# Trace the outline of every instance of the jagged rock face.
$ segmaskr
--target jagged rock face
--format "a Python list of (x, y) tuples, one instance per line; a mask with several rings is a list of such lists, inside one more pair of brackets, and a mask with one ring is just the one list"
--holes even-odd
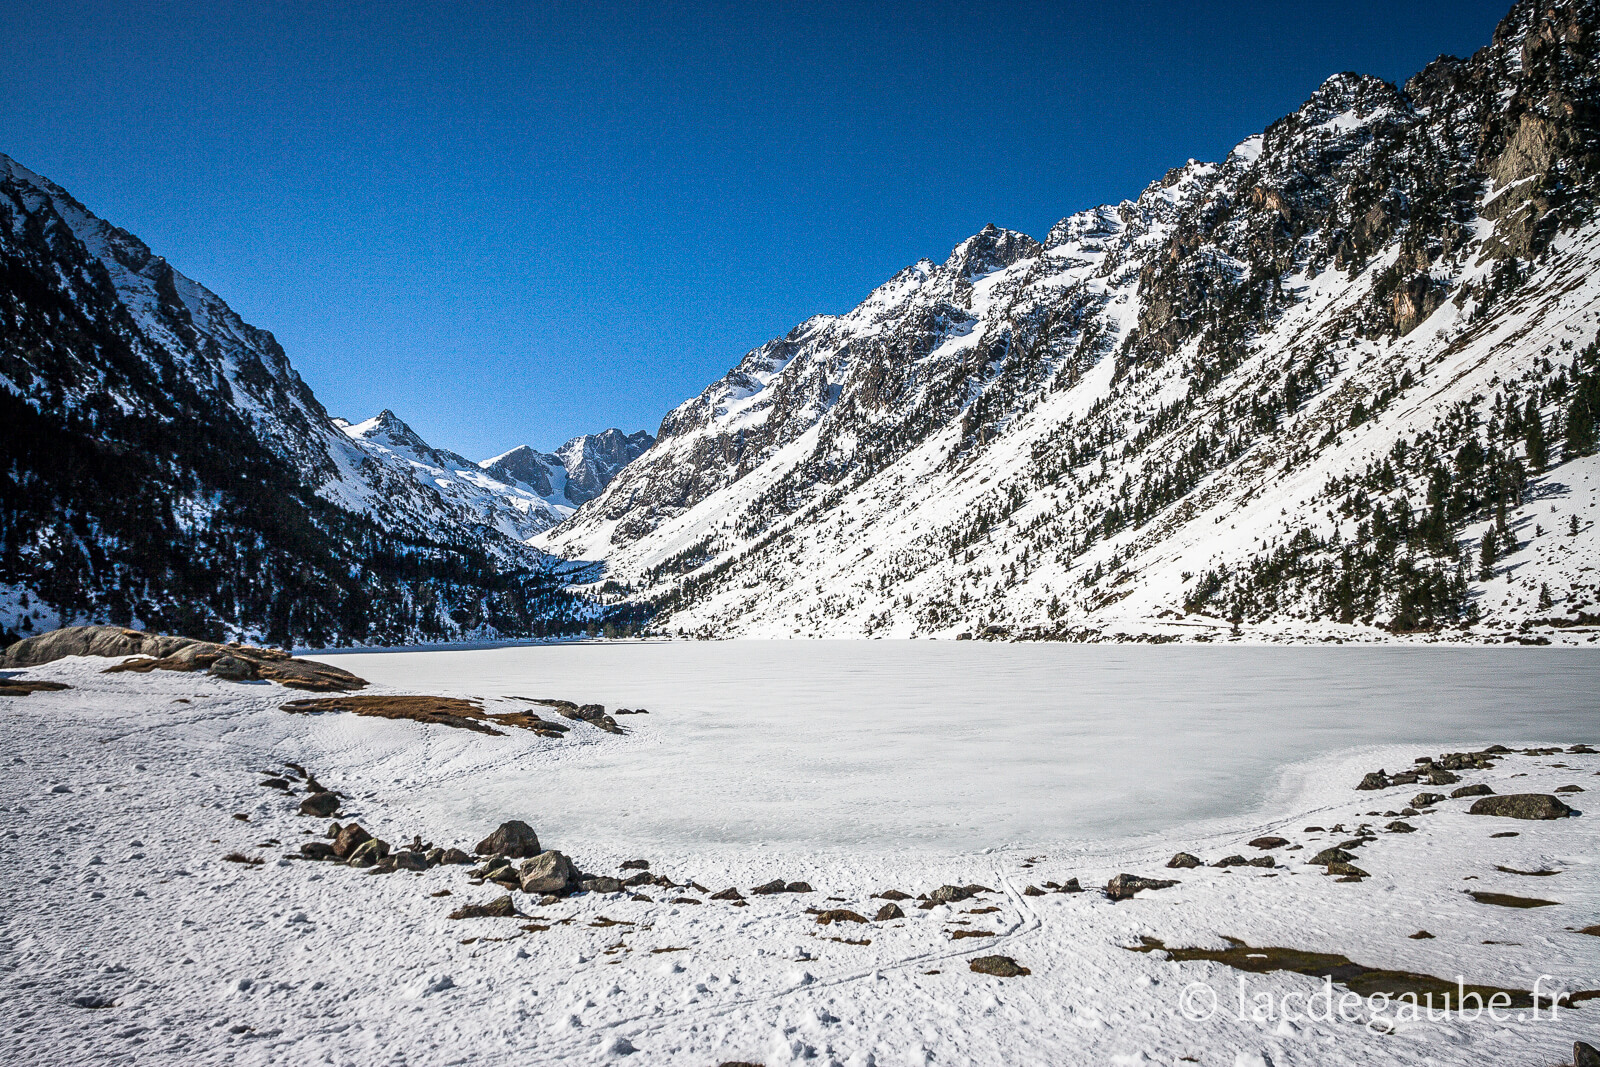
[(132, 235), (97, 218), (58, 186), (0, 155), (0, 416), (9, 426), (0, 448), (11, 482), (0, 504), (0, 625), (108, 621), (209, 637), (242, 636), (284, 644), (366, 640), (401, 641), (504, 632), (525, 633), (553, 618), (576, 618), (584, 609), (560, 590), (547, 557), (522, 545), (494, 512), (443, 495), (340, 431), (296, 373), (272, 336), (243, 322), (214, 294), (177, 272)]
[[(706, 634), (1061, 633), (1188, 611), (1257, 618), (1349, 616), (1410, 629), (1468, 613), (1460, 548), (1487, 516), (1522, 515), (1534, 463), (1528, 403), (1553, 437), (1579, 372), (1573, 356), (1596, 335), (1599, 299), (1587, 281), (1600, 263), (1595, 207), (1597, 86), (1594, 3), (1516, 4), (1489, 45), (1467, 60), (1443, 57), (1401, 87), (1352, 73), (1332, 76), (1299, 108), (1216, 163), (1188, 162), (1128, 201), (1063, 218), (1043, 242), (989, 226), (940, 263), (914, 263), (844, 316), (817, 316), (747, 355), (731, 372), (664, 418), (656, 444), (575, 517), (535, 542), (565, 555), (599, 560), (663, 610), (663, 625)], [(1387, 526), (1404, 509), (1395, 539), (1351, 553), (1349, 539)], [(1302, 591), (1260, 585), (1289, 568)], [(1291, 543), (1294, 566), (1260, 561)], [(1583, 463), (1577, 444), (1547, 458)], [(1348, 475), (1373, 487), (1330, 486)]]
[(614, 428), (597, 433), (572, 438), (553, 453), (542, 453), (523, 445), (479, 465), (482, 469), (509, 484), (523, 487), (545, 499), (560, 513), (559, 521), (587, 501), (599, 495), (621, 469), (648, 449), (656, 440), (644, 430), (631, 435)]

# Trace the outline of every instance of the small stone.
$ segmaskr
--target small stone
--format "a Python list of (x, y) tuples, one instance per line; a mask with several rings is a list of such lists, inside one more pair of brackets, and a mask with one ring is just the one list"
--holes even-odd
[(371, 867), (387, 856), (389, 851), (387, 843), (375, 838), (370, 838), (362, 843), (351, 853), (347, 863), (353, 867)]
[(1167, 862), (1166, 867), (1171, 868), (1195, 868), (1202, 865), (1202, 861), (1194, 855), (1184, 852), (1178, 852)]
[(473, 904), (465, 905), (449, 914), (449, 918), (458, 920), (462, 919), (500, 917), (516, 917), (518, 914), (511, 896), (507, 894), (499, 897), (486, 904)]
[(270, 777), (263, 780), (258, 784), (263, 787), (271, 788), (283, 791), (288, 791), (290, 787), (288, 781), (284, 779), (275, 777)]
[(1085, 892), (1077, 877), (1071, 877), (1057, 891), (1061, 893), (1078, 893)]
[(1263, 850), (1271, 850), (1289, 844), (1288, 840), (1284, 838), (1275, 836), (1264, 836), (1251, 840), (1248, 844), (1252, 847)]
[(785, 892), (788, 883), (780, 878), (753, 888), (751, 892), (755, 895), (768, 895)]
[(1032, 973), (1028, 968), (1020, 966), (1012, 957), (998, 955), (973, 958), (969, 964), (970, 970), (977, 973), (1006, 978), (1028, 975)]
[(340, 806), (340, 799), (336, 794), (329, 792), (317, 792), (305, 797), (299, 805), (299, 814), (321, 818), (329, 816), (336, 812)]
[(1368, 876), (1367, 872), (1347, 862), (1336, 861), (1326, 864), (1327, 873), (1348, 878), (1364, 878)]
[(967, 886), (944, 885), (937, 889), (929, 896), (929, 900), (936, 904), (959, 902), (968, 899), (974, 895)]
[(332, 822), (325, 832), (324, 836), (330, 839), (336, 839), (339, 835), (342, 829), (341, 825), (337, 822)]
[(1242, 855), (1230, 855), (1212, 864), (1213, 867), (1222, 868), (1246, 865), (1248, 861)]
[(1248, 861), (1249, 865), (1254, 867), (1271, 868), (1276, 866), (1273, 856), (1267, 855), (1253, 858)]
[(1436, 936), (1425, 930), (1420, 930), (1408, 936), (1409, 939), (1419, 940), (1426, 939), (1432, 939)]
[(559, 852), (551, 850), (524, 860), (519, 870), (521, 889), (529, 894), (558, 894), (564, 892), (574, 879), (575, 873), (570, 860)]
[(1176, 880), (1150, 879), (1126, 873), (1120, 873), (1109, 880), (1105, 889), (1106, 895), (1114, 901), (1130, 899), (1137, 893), (1143, 890), (1156, 890), (1180, 884)]
[(893, 901), (900, 901), (912, 899), (910, 895), (895, 889), (890, 889), (873, 895), (875, 898)]
[(731, 887), (711, 895), (709, 899), (716, 900), (734, 901), (744, 899), (736, 887)]
[(848, 909), (828, 909), (817, 914), (816, 921), (818, 925), (829, 925), (836, 922), (866, 923), (868, 920), (860, 914)]
[(1556, 788), (1553, 792), (1558, 793), (1567, 794), (1585, 792), (1583, 788), (1575, 784), (1568, 784)]
[(1354, 855), (1341, 848), (1333, 847), (1322, 850), (1312, 857), (1308, 862), (1314, 865), (1325, 865), (1333, 863), (1347, 863), (1355, 859)]
[(428, 867), (435, 867), (444, 863), (445, 850), (441, 848), (435, 848), (425, 853), (425, 862)]
[(519, 820), (511, 820), (501, 824), (495, 831), (475, 846), (474, 852), (479, 855), (502, 855), (512, 858), (531, 858), (540, 855), (542, 850), (534, 830), (527, 824)]
[(885, 904), (877, 911), (874, 921), (883, 922), (904, 918), (904, 913), (897, 903), (890, 902)]
[(650, 861), (642, 859), (634, 859), (625, 861), (620, 865), (620, 869), (625, 870), (647, 870), (650, 866)]
[(614, 893), (622, 891), (623, 885), (621, 880), (613, 877), (605, 876), (600, 876), (583, 880), (580, 884), (580, 888), (588, 892), (603, 893)]
[(1553, 796), (1541, 794), (1511, 794), (1483, 797), (1474, 802), (1468, 810), (1469, 814), (1505, 817), (1529, 820), (1552, 820), (1570, 816), (1574, 811)]
[(1386, 831), (1393, 833), (1411, 833), (1416, 831), (1416, 827), (1402, 821), (1396, 820), (1386, 824)]
[(646, 885), (653, 884), (654, 880), (651, 875), (646, 872), (639, 872), (622, 881), (623, 886), (630, 888)]
[(1451, 799), (1458, 799), (1470, 797), (1494, 795), (1494, 791), (1486, 784), (1476, 784), (1463, 786), (1452, 791), (1450, 795)]
[(333, 846), (325, 841), (309, 841), (303, 843), (300, 848), (300, 853), (305, 859), (321, 861), (335, 858)]
[(795, 881), (787, 884), (784, 891), (791, 893), (810, 893), (814, 891), (808, 882), (800, 881)]
[(1023, 891), (1023, 895), (1033, 897), (1041, 896), (1045, 895), (1043, 890), (1030, 884)]

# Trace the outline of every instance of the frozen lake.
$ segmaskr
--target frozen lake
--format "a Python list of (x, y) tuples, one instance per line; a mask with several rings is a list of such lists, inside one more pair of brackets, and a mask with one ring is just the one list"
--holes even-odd
[(625, 841), (954, 850), (1106, 841), (1218, 817), (1236, 817), (1289, 796), (1312, 761), (1369, 747), (1414, 743), (1419, 754), (1491, 744), (1600, 742), (1600, 651), (1511, 649), (1178, 647), (906, 642), (603, 643), (442, 651), (322, 655), (374, 682), (421, 692), (549, 697), (649, 709), (653, 714), (620, 720), (639, 732), (550, 758), (517, 758), (440, 782), (408, 782), (430, 805), (481, 821), (520, 797), (546, 828)]

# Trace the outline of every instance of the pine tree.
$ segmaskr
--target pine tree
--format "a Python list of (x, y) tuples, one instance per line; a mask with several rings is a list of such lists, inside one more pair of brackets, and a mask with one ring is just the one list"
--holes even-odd
[(1496, 541), (1495, 530), (1491, 528), (1485, 532), (1481, 541), (1479, 577), (1480, 581), (1489, 581), (1493, 576), (1493, 567), (1496, 557)]
[(1548, 453), (1543, 424), (1535, 399), (1530, 397), (1527, 402), (1524, 414), (1524, 441), (1529, 470), (1536, 472), (1543, 470), (1548, 460)]

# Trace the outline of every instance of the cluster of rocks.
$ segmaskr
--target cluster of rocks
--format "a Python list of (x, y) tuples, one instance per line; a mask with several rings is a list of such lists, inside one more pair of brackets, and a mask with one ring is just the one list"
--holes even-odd
[[(1422, 756), (1414, 759), (1414, 768), (1390, 774), (1381, 768), (1365, 774), (1356, 789), (1366, 791), (1375, 791), (1403, 785), (1429, 784), (1438, 786), (1453, 785), (1461, 780), (1456, 771), (1493, 769), (1497, 759), (1517, 751), (1497, 743), (1477, 752), (1459, 752), (1445, 753), (1436, 757)], [(1587, 744), (1575, 744), (1564, 749), (1557, 747), (1520, 749), (1522, 755), (1543, 756), (1563, 753), (1578, 754), (1594, 754), (1595, 750)]]
[(176, 636), (152, 634), (120, 626), (92, 625), (61, 628), (8, 645), (0, 659), (0, 665), (9, 668), (36, 666), (70, 656), (133, 657), (107, 669), (107, 673), (123, 671), (148, 672), (155, 669), (185, 672), (204, 672), (221, 680), (244, 682), (267, 680), (295, 689), (318, 692), (361, 690), (368, 683), (344, 670), (313, 661), (298, 659), (283, 650), (250, 646), (235, 642), (226, 644)]
[(418, 835), (407, 845), (395, 849), (389, 842), (374, 837), (357, 822), (341, 825), (335, 821), (326, 829), (325, 840), (304, 842), (300, 850), (300, 859), (338, 862), (354, 868), (367, 869), (374, 874), (392, 873), (400, 870), (421, 871), (443, 865), (469, 864), (472, 858), (458, 848), (446, 848), (423, 842)]
[[(608, 714), (604, 704), (578, 704), (565, 700), (541, 698), (528, 698), (518, 697), (518, 699), (552, 708), (557, 714), (572, 720), (587, 722), (607, 732), (620, 734), (625, 732), (612, 715)], [(619, 709), (617, 714), (649, 714), (643, 709)]]

